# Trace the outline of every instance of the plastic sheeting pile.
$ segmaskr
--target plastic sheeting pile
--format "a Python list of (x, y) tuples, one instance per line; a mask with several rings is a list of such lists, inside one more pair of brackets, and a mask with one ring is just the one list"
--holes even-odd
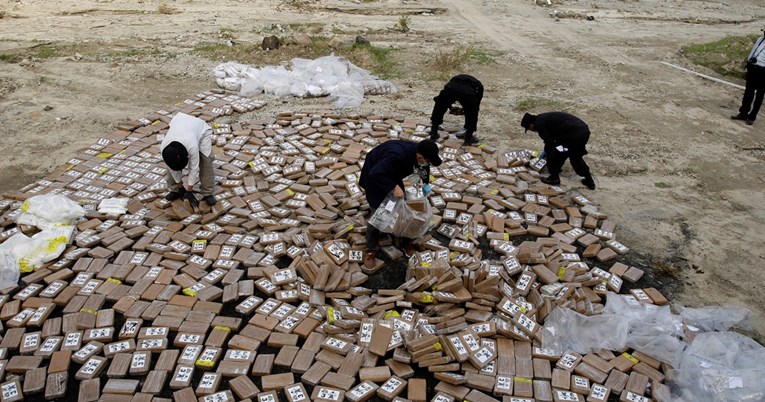
[(382, 80), (344, 58), (331, 55), (312, 60), (299, 58), (290, 60), (291, 69), (283, 65), (258, 67), (232, 62), (220, 64), (212, 71), (218, 86), (231, 91), (237, 91), (244, 96), (251, 96), (263, 93), (277, 97), (292, 96), (304, 98), (311, 97), (330, 96), (335, 99), (335, 108), (339, 110), (359, 107), (364, 99), (364, 95), (374, 95), (396, 93), (397, 89), (390, 81)]

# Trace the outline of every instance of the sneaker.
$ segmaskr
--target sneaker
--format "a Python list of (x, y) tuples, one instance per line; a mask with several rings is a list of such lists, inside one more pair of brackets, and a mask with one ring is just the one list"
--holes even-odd
[(558, 185), (561, 183), (559, 177), (550, 175), (551, 176), (539, 178), (541, 182), (550, 185)]
[(364, 263), (365, 268), (369, 270), (373, 270), (375, 268), (376, 264), (376, 253), (374, 252), (367, 252), (365, 256)]
[(739, 113), (739, 114), (731, 116), (731, 119), (736, 120), (748, 120), (747, 116), (741, 113)]
[(480, 138), (479, 138), (475, 136), (472, 136), (468, 138), (465, 138), (463, 145), (466, 146), (474, 145), (480, 143)]
[(435, 141), (436, 141), (440, 138), (438, 134), (431, 134), (430, 136), (430, 140)]
[(462, 129), (455, 134), (456, 138), (460, 139), (464, 139), (466, 131), (465, 129)]
[(594, 181), (592, 177), (590, 176), (589, 176), (582, 179), (581, 182), (583, 184), (589, 189), (591, 190), (595, 190), (596, 186)]
[(754, 124), (754, 120), (752, 119), (747, 119), (745, 122), (746, 125), (752, 125)]
[(215, 205), (217, 202), (216, 198), (212, 195), (208, 195), (204, 197), (203, 196), (203, 201), (208, 205), (211, 207)]
[(169, 193), (164, 196), (165, 200), (170, 201), (174, 201), (182, 198), (183, 194), (179, 191), (170, 191)]

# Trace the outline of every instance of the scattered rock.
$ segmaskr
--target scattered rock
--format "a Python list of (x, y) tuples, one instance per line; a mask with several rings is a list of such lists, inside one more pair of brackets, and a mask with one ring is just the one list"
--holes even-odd
[(312, 38), (308, 34), (302, 33), (297, 33), (286, 38), (283, 42), (284, 45), (296, 45), (306, 47), (311, 46), (313, 42)]
[(281, 43), (279, 39), (276, 35), (272, 35), (264, 38), (261, 45), (261, 46), (263, 50), (268, 50), (277, 49), (280, 47)]
[(75, 53), (72, 57), (73, 60), (78, 61), (82, 59), (84, 57), (81, 54), (77, 53)]
[(593, 21), (595, 20), (594, 16), (590, 16), (592, 15), (588, 16), (585, 18), (589, 21)]
[(53, 107), (49, 105), (46, 105), (43, 110), (45, 111), (49, 111), (53, 110)]
[(347, 48), (351, 47), (353, 43), (349, 40), (337, 37), (333, 37), (330, 41), (328, 45), (330, 48), (334, 49)]
[(370, 45), (370, 42), (364, 37), (360, 35), (357, 35), (355, 39), (355, 43), (359, 45)]

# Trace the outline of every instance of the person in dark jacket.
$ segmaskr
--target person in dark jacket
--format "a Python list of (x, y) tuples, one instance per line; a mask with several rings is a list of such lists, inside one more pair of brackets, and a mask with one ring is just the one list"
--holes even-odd
[(464, 145), (470, 145), (479, 143), (480, 139), (473, 134), (477, 128), (478, 115), (484, 90), (482, 83), (474, 77), (469, 75), (457, 75), (451, 79), (434, 99), (435, 103), (431, 117), (431, 127), (430, 138), (435, 141), (438, 137), (438, 126), (443, 123), (443, 117), (447, 110), (453, 110), (452, 106), (454, 102), (458, 102), (464, 111), (465, 121), (463, 132), (457, 134), (457, 138), (464, 138)]
[(577, 117), (564, 112), (550, 112), (537, 115), (527, 113), (522, 117), (521, 125), (526, 131), (530, 130), (537, 133), (544, 142), (544, 153), (546, 154), (549, 176), (541, 178), (542, 183), (554, 185), (560, 184), (560, 173), (565, 160), (569, 159), (572, 167), (577, 174), (584, 178), (580, 181), (591, 190), (595, 190), (595, 183), (588, 167), (582, 157), (587, 154), (586, 145), (590, 135), (590, 131), (586, 123)]
[[(403, 179), (414, 173), (415, 169), (426, 172), (422, 175), (429, 175), (429, 165), (438, 166), (443, 162), (438, 154), (438, 146), (433, 140), (424, 140), (418, 143), (404, 140), (389, 140), (377, 146), (367, 154), (361, 173), (359, 184), (365, 191), (366, 198), (371, 209), (370, 217), (391, 192), (397, 197), (404, 198), (404, 188)], [(371, 225), (367, 225), (366, 234), (366, 242), (367, 252), (364, 263), (366, 268), (370, 270), (374, 268), (376, 263), (376, 256), (379, 250), (378, 240), (380, 231)]]

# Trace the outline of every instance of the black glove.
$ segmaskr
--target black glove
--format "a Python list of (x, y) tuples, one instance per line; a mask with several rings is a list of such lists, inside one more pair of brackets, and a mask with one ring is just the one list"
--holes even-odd
[(199, 206), (198, 200), (196, 198), (193, 192), (191, 191), (187, 191), (184, 195), (184, 197), (191, 205), (196, 210)]

